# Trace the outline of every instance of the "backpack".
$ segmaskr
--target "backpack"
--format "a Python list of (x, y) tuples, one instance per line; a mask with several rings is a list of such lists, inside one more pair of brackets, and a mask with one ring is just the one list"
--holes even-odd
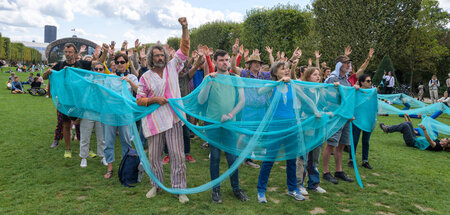
[(124, 157), (123, 157), (119, 166), (118, 174), (119, 180), (123, 186), (128, 187), (135, 187), (135, 185), (138, 181), (138, 168), (140, 161), (139, 157), (135, 149), (129, 148), (128, 151)]

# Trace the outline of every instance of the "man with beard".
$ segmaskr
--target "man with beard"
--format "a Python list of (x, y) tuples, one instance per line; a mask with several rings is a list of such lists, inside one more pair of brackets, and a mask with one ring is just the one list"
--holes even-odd
[[(64, 54), (66, 59), (65, 61), (61, 61), (54, 65), (53, 67), (48, 69), (43, 75), (43, 80), (47, 80), (52, 73), (52, 70), (58, 71), (63, 69), (67, 67), (72, 67), (79, 68), (87, 70), (91, 70), (93, 65), (98, 62), (103, 62), (106, 58), (107, 49), (107, 45), (103, 43), (103, 53), (101, 57), (97, 60), (91, 61), (77, 60), (78, 53), (78, 49), (76, 47), (73, 43), (66, 43), (64, 47)], [(78, 119), (75, 117), (70, 117), (64, 114), (57, 111), (58, 118), (61, 118), (63, 122), (63, 136), (66, 146), (64, 157), (67, 158), (72, 158), (70, 137), (71, 121)], [(59, 141), (55, 139), (50, 148), (54, 148), (59, 145)]]
[[(137, 93), (137, 104), (141, 106), (148, 106), (157, 103), (161, 106), (156, 110), (142, 119), (142, 127), (145, 138), (148, 140), (149, 154), (149, 158), (152, 170), (155, 174), (159, 181), (163, 182), (163, 172), (161, 155), (163, 150), (164, 142), (166, 142), (171, 160), (171, 180), (172, 188), (182, 189), (186, 188), (186, 170), (183, 141), (182, 123), (178, 116), (174, 113), (169, 104), (167, 99), (172, 98), (181, 98), (179, 83), (179, 72), (183, 70), (184, 62), (188, 59), (190, 44), (188, 25), (186, 18), (184, 17), (177, 19), (182, 27), (182, 36), (180, 46), (173, 59), (169, 61), (169, 57), (166, 50), (161, 45), (155, 45), (150, 48), (148, 59), (150, 70), (141, 76)], [(155, 182), (151, 179), (152, 189), (146, 194), (147, 198), (151, 198), (155, 196), (160, 189)], [(190, 201), (186, 195), (178, 195), (179, 201), (183, 203)]]

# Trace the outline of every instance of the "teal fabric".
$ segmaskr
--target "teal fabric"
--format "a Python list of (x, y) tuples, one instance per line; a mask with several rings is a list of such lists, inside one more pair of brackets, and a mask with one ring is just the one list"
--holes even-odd
[(449, 115), (450, 115), (450, 108), (445, 105), (445, 104), (441, 103), (437, 103), (428, 105), (423, 107), (412, 109), (407, 110), (403, 110), (399, 109), (394, 106), (387, 103), (381, 100), (378, 100), (378, 113), (381, 114), (405, 114), (405, 113), (409, 115), (414, 114), (427, 115), (431, 115), (435, 113), (437, 111), (441, 110), (445, 113)]
[(381, 99), (392, 102), (393, 104), (402, 105), (405, 103), (409, 103), (411, 107), (416, 108), (421, 108), (426, 106), (427, 104), (416, 99), (405, 94), (401, 93), (399, 94), (378, 94), (378, 98)]
[[(450, 135), (450, 126), (436, 120), (430, 117), (425, 116), (422, 118), (422, 122), (418, 125), (424, 125), (426, 130), (427, 130), (429, 135), (432, 140), (435, 140), (439, 138), (436, 134), (437, 131), (440, 135)], [(416, 138), (415, 143), (415, 147), (420, 148), (418, 149), (424, 150), (430, 145), (424, 136), (422, 128), (418, 130), (420, 131), (422, 136)]]
[[(60, 71), (54, 71), (50, 77), (52, 97), (55, 105), (59, 111), (69, 116), (89, 119), (99, 121), (109, 125), (130, 125), (130, 133), (146, 172), (160, 187), (169, 192), (177, 194), (187, 194), (201, 192), (211, 188), (225, 179), (247, 158), (251, 158), (267, 161), (276, 161), (292, 159), (303, 156), (324, 142), (349, 120), (355, 117), (353, 123), (364, 131), (372, 131), (376, 122), (377, 104), (377, 94), (375, 89), (356, 90), (352, 87), (338, 86), (331, 84), (326, 84), (296, 81), (292, 81), (288, 83), (235, 77), (217, 74), (215, 78), (208, 77), (190, 94), (182, 98), (168, 100), (173, 110), (188, 127), (201, 138), (218, 148), (227, 152), (239, 156), (234, 164), (223, 174), (218, 178), (195, 188), (183, 189), (173, 189), (165, 187), (152, 173), (135, 125), (136, 121), (156, 110), (159, 106), (155, 104), (148, 107), (137, 106), (136, 101), (127, 89), (125, 81), (116, 76), (101, 74), (74, 68), (66, 68)], [(256, 92), (258, 96), (258, 102), (248, 104), (244, 102), (232, 119), (224, 122), (208, 110), (210, 96), (214, 96), (214, 104), (230, 105), (226, 102), (235, 101), (232, 107), (238, 106), (239, 99), (243, 97), (245, 101), (252, 101), (245, 96), (254, 96)], [(293, 113), (290, 118), (277, 118), (278, 105), (291, 106)], [(251, 109), (266, 110), (258, 113), (262, 116), (242, 120), (242, 111)], [(191, 124), (183, 117), (183, 113), (211, 124), (204, 126)], [(211, 95), (209, 90), (212, 85), (217, 85), (220, 90)], [(233, 136), (225, 138), (219, 135), (223, 129)], [(355, 170), (358, 182), (362, 188), (362, 183), (355, 164)], [(250, 95), (244, 95), (247, 91), (251, 91)], [(228, 142), (223, 139), (236, 140)], [(219, 91), (226, 88), (224, 92)]]

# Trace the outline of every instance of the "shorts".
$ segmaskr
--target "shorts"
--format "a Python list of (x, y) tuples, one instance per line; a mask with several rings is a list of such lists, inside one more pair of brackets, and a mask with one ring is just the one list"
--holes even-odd
[(346, 145), (350, 145), (350, 123), (348, 122), (333, 135), (327, 140), (327, 144), (331, 146), (337, 147), (340, 144)]

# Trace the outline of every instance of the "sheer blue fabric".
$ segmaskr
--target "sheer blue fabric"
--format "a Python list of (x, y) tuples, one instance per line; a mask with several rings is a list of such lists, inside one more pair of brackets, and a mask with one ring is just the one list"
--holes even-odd
[[(430, 137), (433, 141), (437, 139), (438, 139), (438, 134), (443, 135), (450, 135), (450, 126), (449, 126), (430, 117), (425, 116), (422, 118), (422, 122), (418, 125), (424, 125), (426, 130), (427, 130)], [(424, 150), (430, 146), (429, 142), (428, 142), (424, 136), (424, 131), (420, 128), (418, 129), (420, 136), (416, 138), (415, 143), (415, 147), (420, 148), (418, 149)]]
[(378, 98), (381, 99), (391, 102), (393, 104), (399, 105), (403, 105), (404, 103), (408, 103), (414, 108), (421, 108), (427, 106), (427, 104), (416, 99), (405, 94), (401, 93), (399, 94), (378, 94)]
[(450, 115), (450, 108), (445, 105), (444, 103), (436, 103), (432, 104), (422, 107), (413, 109), (403, 110), (399, 109), (396, 107), (385, 102), (386, 101), (378, 100), (378, 113), (381, 114), (405, 114), (405, 113), (409, 115), (415, 114), (419, 115), (431, 115), (440, 110), (449, 115)]
[[(356, 90), (351, 87), (338, 86), (308, 82), (292, 81), (288, 83), (244, 78), (219, 74), (214, 78), (208, 77), (192, 93), (182, 98), (168, 100), (173, 110), (188, 127), (201, 138), (218, 148), (238, 156), (234, 164), (220, 177), (201, 186), (187, 189), (173, 189), (165, 187), (153, 174), (146, 156), (135, 125), (136, 121), (156, 110), (159, 106), (155, 104), (148, 107), (137, 106), (136, 101), (127, 89), (125, 81), (121, 81), (120, 77), (72, 68), (66, 68), (60, 71), (54, 71), (50, 77), (52, 97), (55, 105), (60, 112), (70, 116), (100, 121), (109, 125), (129, 125), (134, 144), (147, 173), (160, 187), (169, 192), (177, 194), (187, 194), (201, 192), (211, 188), (225, 179), (247, 158), (269, 161), (287, 160), (303, 156), (324, 142), (348, 121), (355, 117), (354, 124), (365, 131), (372, 131), (376, 122), (377, 107), (377, 94), (375, 89)], [(186, 120), (182, 113), (207, 122), (208, 125), (195, 125)], [(363, 187), (355, 163), (354, 165), (358, 183)]]

